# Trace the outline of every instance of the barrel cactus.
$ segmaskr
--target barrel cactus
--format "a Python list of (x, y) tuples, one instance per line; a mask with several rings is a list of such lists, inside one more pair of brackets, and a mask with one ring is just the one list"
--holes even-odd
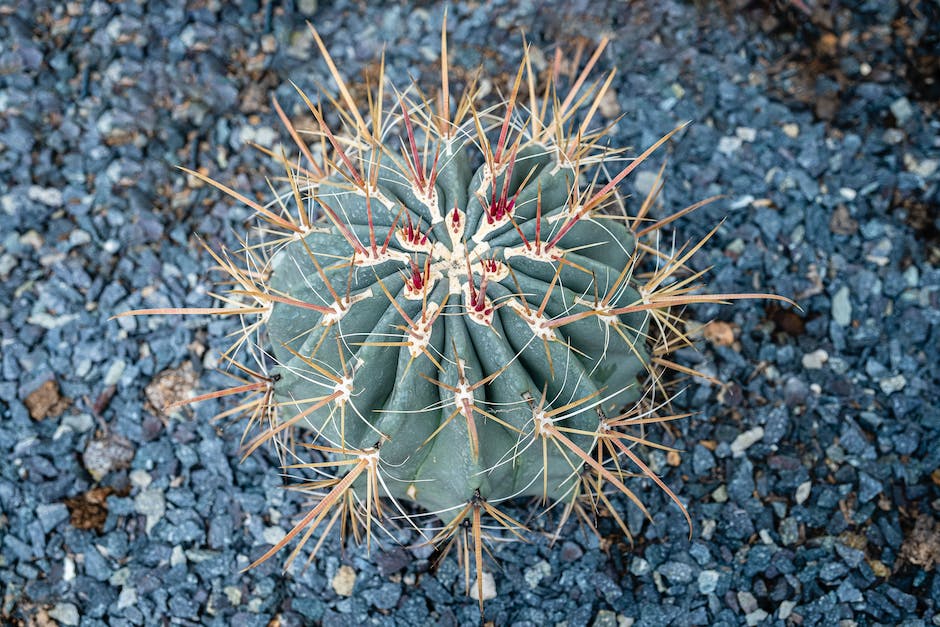
[(312, 128), (298, 129), (275, 99), (274, 107), (300, 152), (296, 161), (268, 150), (283, 166), (284, 186), (264, 205), (196, 171), (188, 173), (253, 208), (261, 225), (239, 250), (212, 253), (235, 285), (219, 308), (138, 310), (125, 314), (186, 313), (240, 316), (242, 333), (223, 356), (244, 382), (185, 402), (243, 393), (249, 397), (231, 411), (248, 415), (247, 452), (273, 444), (292, 473), (307, 469), (315, 477), (303, 486), (317, 501), (281, 542), (259, 557), (257, 564), (294, 541), (290, 562), (319, 528), (321, 539), (336, 522), (360, 539), (389, 521), (411, 525), (429, 541), (446, 546), (468, 528), (479, 574), (485, 516), (516, 536), (524, 526), (504, 511), (503, 503), (530, 496), (567, 514), (589, 503), (611, 505), (605, 487), (610, 485), (646, 511), (627, 483), (637, 474), (654, 480), (683, 510), (681, 502), (632, 449), (636, 443), (650, 444), (640, 427), (674, 417), (656, 414), (663, 407), (658, 375), (675, 365), (664, 356), (686, 342), (672, 308), (690, 303), (760, 296), (748, 294), (701, 295), (686, 262), (702, 243), (667, 254), (656, 241), (658, 230), (692, 207), (656, 222), (648, 214), (660, 182), (632, 216), (624, 213), (616, 190), (623, 179), (679, 129), (671, 132), (630, 161), (606, 145), (594, 121), (613, 79), (587, 83), (606, 42), (602, 43), (579, 74), (561, 77), (559, 55), (547, 77), (535, 74), (528, 49), (501, 105), (482, 108), (474, 83), (452, 102), (445, 32), (442, 41), (441, 88), (433, 103), (414, 87), (391, 96), (383, 76), (361, 108), (317, 35), (312, 31), (340, 92), (331, 102), (342, 128), (331, 129), (322, 108), (297, 89), (311, 116)]

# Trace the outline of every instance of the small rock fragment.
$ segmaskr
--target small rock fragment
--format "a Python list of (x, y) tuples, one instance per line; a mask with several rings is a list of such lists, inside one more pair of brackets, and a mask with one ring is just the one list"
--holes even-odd
[(121, 591), (118, 598), (117, 605), (118, 609), (123, 609), (134, 606), (136, 605), (138, 600), (136, 588), (131, 586), (124, 586)]
[(179, 403), (190, 398), (196, 383), (196, 375), (191, 362), (186, 360), (177, 369), (166, 369), (155, 376), (145, 389), (145, 394), (151, 409), (158, 415), (162, 415), (168, 412), (167, 408), (174, 403)]
[(592, 624), (592, 627), (617, 627), (617, 618), (615, 613), (610, 610), (599, 610)]
[(782, 126), (782, 130), (787, 137), (794, 139), (798, 137), (800, 132), (799, 126), (794, 123), (787, 123)]
[(78, 609), (73, 603), (57, 603), (47, 614), (61, 625), (72, 626), (78, 626), (80, 618)]
[(885, 378), (879, 381), (879, 385), (884, 394), (889, 395), (903, 389), (906, 385), (906, 379), (903, 375), (899, 374), (894, 376)]
[(110, 365), (105, 375), (103, 383), (105, 387), (117, 384), (126, 368), (126, 362), (122, 359), (117, 359)]
[(821, 369), (828, 360), (829, 356), (827, 352), (822, 348), (802, 356), (802, 364), (805, 369), (812, 370), (816, 370)]
[(331, 580), (332, 587), (335, 593), (340, 596), (351, 596), (356, 582), (356, 573), (349, 565), (341, 565)]
[(484, 571), (482, 579), (482, 595), (480, 598), (480, 589), (479, 580), (474, 582), (471, 595), (474, 597), (479, 597), (478, 600), (486, 601), (495, 598), (497, 595), (495, 580), (492, 574)]
[(524, 578), (529, 587), (533, 589), (536, 588), (543, 579), (551, 574), (551, 566), (545, 560), (541, 560), (524, 571)]
[(857, 220), (854, 219), (845, 205), (839, 203), (833, 211), (829, 223), (829, 227), (831, 232), (838, 235), (853, 235), (858, 232), (859, 226)]
[(55, 417), (60, 415), (69, 405), (69, 400), (60, 395), (59, 387), (57, 381), (53, 379), (49, 379), (27, 396), (24, 402), (31, 416), (35, 420), (42, 420), (48, 417)]
[(698, 587), (701, 594), (711, 594), (716, 590), (719, 579), (719, 573), (715, 570), (704, 570), (699, 573), (698, 580)]
[(899, 559), (919, 567), (928, 572), (932, 570), (936, 564), (940, 564), (940, 524), (930, 515), (918, 514), (914, 528), (905, 538), (900, 548)]
[(717, 148), (718, 152), (728, 156), (733, 154), (742, 146), (742, 138), (725, 136), (720, 139)]
[(287, 532), (282, 527), (276, 526), (272, 526), (264, 529), (262, 536), (265, 542), (272, 545), (276, 545), (283, 539)]
[(70, 513), (70, 525), (77, 529), (102, 531), (108, 515), (107, 498), (114, 490), (110, 487), (98, 487), (72, 498), (66, 499), (65, 503)]
[(734, 440), (731, 445), (731, 450), (734, 457), (739, 457), (751, 446), (762, 439), (764, 435), (764, 430), (762, 426), (758, 426), (740, 434)]
[(737, 137), (746, 142), (754, 142), (757, 136), (757, 132), (756, 129), (748, 127), (738, 127), (734, 130)]
[(910, 102), (907, 98), (902, 96), (891, 103), (890, 107), (889, 107), (898, 124), (903, 126), (911, 117), (914, 113), (914, 110)]
[(87, 445), (83, 455), (83, 462), (89, 473), (95, 481), (99, 481), (110, 472), (128, 467), (134, 456), (135, 450), (130, 442), (124, 438), (115, 434), (109, 434), (103, 438), (93, 440)]
[(716, 320), (708, 322), (704, 327), (703, 333), (706, 340), (712, 344), (718, 346), (733, 346), (735, 339), (736, 325), (727, 322)]
[(758, 608), (757, 599), (753, 594), (747, 591), (739, 591), (737, 594), (737, 600), (742, 611), (746, 614), (753, 612)]
[(135, 511), (139, 514), (146, 516), (146, 522), (145, 529), (148, 534), (152, 529), (163, 517), (166, 511), (165, 498), (163, 491), (159, 489), (147, 489), (140, 492), (135, 498), (134, 503)]
[(810, 494), (812, 485), (810, 481), (807, 481), (800, 484), (797, 488), (794, 499), (796, 503), (802, 505), (808, 498)]
[(833, 321), (840, 326), (845, 327), (851, 323), (852, 311), (852, 307), (850, 299), (850, 289), (846, 286), (842, 286), (835, 294), (832, 299), (831, 309), (831, 313)]

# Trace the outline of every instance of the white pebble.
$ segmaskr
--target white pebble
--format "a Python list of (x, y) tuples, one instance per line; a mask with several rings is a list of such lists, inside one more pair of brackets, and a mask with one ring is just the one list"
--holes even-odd
[(718, 152), (730, 156), (740, 148), (742, 144), (742, 140), (738, 137), (729, 137), (727, 136), (720, 139), (717, 148)]
[(80, 618), (77, 607), (71, 603), (59, 603), (49, 610), (48, 615), (62, 625), (71, 626), (78, 626)]
[(813, 370), (817, 370), (822, 368), (824, 364), (828, 361), (829, 357), (828, 353), (821, 348), (810, 353), (804, 354), (802, 358), (802, 364), (805, 369)]
[(104, 378), (104, 386), (115, 385), (120, 379), (126, 367), (126, 362), (122, 359), (116, 359), (110, 366)]
[[(495, 598), (497, 595), (495, 580), (491, 573), (484, 571), (482, 578), (482, 597), (478, 598), (478, 600), (486, 601)], [(472, 595), (474, 597), (479, 597), (480, 590), (478, 581), (474, 581)]]
[(262, 534), (263, 539), (267, 544), (274, 545), (278, 544), (286, 536), (286, 532), (282, 527), (276, 526), (271, 526), (265, 528)]
[(840, 326), (845, 327), (851, 323), (852, 307), (850, 297), (850, 291), (847, 286), (843, 286), (837, 291), (832, 300), (831, 311), (833, 321)]
[(136, 469), (130, 472), (129, 478), (133, 484), (142, 490), (147, 488), (153, 480), (147, 471), (140, 469)]
[(885, 378), (879, 381), (879, 385), (882, 391), (887, 395), (900, 391), (906, 386), (906, 380), (904, 376), (900, 374), (894, 376)]
[(62, 191), (53, 187), (45, 188), (34, 185), (29, 187), (27, 194), (28, 198), (51, 207), (60, 207), (63, 203)]
[(136, 588), (129, 586), (125, 586), (121, 591), (118, 598), (117, 605), (118, 609), (123, 609), (134, 606), (136, 605), (138, 600)]
[(73, 580), (76, 574), (76, 566), (74, 561), (71, 557), (67, 556), (64, 558), (62, 579), (67, 582)]
[(740, 434), (734, 440), (731, 445), (731, 449), (734, 457), (739, 457), (751, 446), (762, 439), (764, 435), (764, 430), (760, 425), (754, 428)]
[(711, 495), (713, 500), (717, 503), (723, 503), (728, 501), (728, 497), (727, 488), (725, 485), (720, 485), (713, 491)]
[(657, 177), (657, 173), (650, 171), (642, 171), (637, 173), (633, 180), (634, 187), (641, 196), (647, 196), (651, 191), (656, 183)]
[(186, 556), (181, 546), (177, 545), (172, 548), (170, 559), (170, 566), (173, 567), (184, 564), (187, 562)]
[(795, 499), (796, 503), (801, 505), (809, 498), (811, 490), (811, 481), (806, 481), (799, 485), (795, 493)]
[(742, 140), (746, 142), (751, 142), (755, 141), (757, 132), (754, 128), (746, 127), (737, 127), (735, 131), (736, 136)]
[(910, 118), (914, 114), (914, 110), (909, 100), (905, 97), (901, 97), (891, 103), (890, 109), (895, 118), (900, 125), (904, 125)]
[(153, 527), (161, 520), (165, 513), (165, 497), (163, 491), (158, 489), (148, 490), (141, 491), (135, 498), (134, 504), (136, 513), (146, 516), (145, 530), (149, 534)]
[(711, 594), (716, 590), (719, 579), (719, 572), (715, 570), (704, 570), (699, 573), (698, 580), (698, 587), (701, 594)]

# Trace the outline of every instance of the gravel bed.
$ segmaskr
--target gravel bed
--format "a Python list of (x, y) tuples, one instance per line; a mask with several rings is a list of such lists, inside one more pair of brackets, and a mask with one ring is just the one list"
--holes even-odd
[[(676, 409), (697, 414), (661, 433), (661, 440), (684, 451), (680, 458), (647, 450), (650, 465), (684, 498), (695, 524), (691, 541), (682, 514), (654, 485), (631, 483), (654, 514), (652, 522), (621, 499), (635, 542), (629, 546), (610, 519), (599, 519), (600, 538), (572, 522), (553, 546), (547, 536), (491, 546), (500, 566), (488, 563), (486, 619), (497, 625), (940, 625), (940, 446), (940, 135), (936, 1), (659, 2), (495, 2), (452, 3), (448, 14), (452, 61), (468, 72), (482, 63), (494, 90), (505, 89), (520, 57), (521, 31), (545, 57), (609, 35), (600, 69), (620, 68), (604, 114), (616, 118), (611, 143), (643, 149), (682, 121), (693, 124), (623, 186), (633, 205), (668, 157), (660, 216), (718, 192), (728, 196), (681, 221), (677, 241), (704, 236), (721, 218), (725, 222), (697, 258), (715, 292), (769, 290), (796, 298), (802, 312), (754, 301), (689, 310), (699, 351), (683, 350), (679, 359), (731, 385), (688, 381)], [(215, 367), (231, 323), (198, 317), (108, 319), (132, 308), (211, 306), (210, 259), (200, 243), (232, 245), (250, 212), (173, 168), (196, 167), (246, 193), (265, 193), (263, 174), (278, 168), (246, 143), (275, 146), (286, 138), (270, 105), (272, 93), (291, 108), (300, 106), (289, 80), (311, 91), (331, 81), (304, 22), (313, 21), (346, 76), (374, 73), (383, 48), (392, 82), (435, 85), (443, 4), (423, 1), (385, 5), (307, 0), (225, 2), (34, 2), (0, 6), (0, 623), (35, 625), (463, 625), (481, 620), (453, 554), (432, 572), (430, 550), (383, 543), (370, 551), (329, 540), (316, 563), (282, 573), (278, 557), (248, 572), (240, 571), (281, 537), (307, 505), (301, 495), (286, 491), (274, 455), (263, 451), (239, 464), (239, 428), (210, 423), (225, 403), (211, 402), (166, 416), (164, 402), (225, 384)], [(550, 517), (531, 521), (535, 529), (553, 529)]]

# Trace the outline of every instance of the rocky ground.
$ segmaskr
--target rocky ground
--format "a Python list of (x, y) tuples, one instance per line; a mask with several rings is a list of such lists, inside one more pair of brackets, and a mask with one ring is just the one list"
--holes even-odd
[[(663, 214), (717, 192), (729, 197), (682, 220), (678, 237), (696, 239), (727, 218), (699, 258), (714, 291), (771, 290), (797, 299), (803, 311), (752, 302), (690, 310), (690, 329), (701, 320), (699, 351), (681, 354), (682, 360), (731, 384), (725, 389), (690, 381), (677, 409), (698, 412), (660, 437), (686, 452), (679, 458), (648, 450), (649, 462), (686, 501), (696, 526), (691, 541), (680, 512), (654, 487), (631, 483), (655, 513), (652, 523), (622, 502), (636, 542), (631, 546), (603, 519), (600, 539), (571, 523), (555, 546), (536, 533), (533, 543), (496, 544), (485, 617), (498, 625), (869, 625), (940, 625), (940, 469), (940, 237), (937, 1), (840, 2), (820, 0), (511, 3), (499, 0), (450, 5), (451, 58), (466, 72), (482, 64), (496, 89), (506, 84), (520, 56), (520, 28), (545, 57), (611, 36), (600, 66), (620, 68), (605, 115), (624, 115), (612, 130), (612, 143), (642, 148), (684, 120), (694, 123), (623, 189), (644, 192), (660, 163), (668, 157)], [(306, 503), (284, 489), (275, 458), (266, 452), (239, 463), (239, 430), (209, 423), (219, 404), (168, 416), (159, 411), (167, 402), (222, 383), (214, 369), (229, 324), (202, 319), (108, 318), (138, 306), (209, 306), (208, 259), (196, 236), (229, 244), (249, 212), (173, 168), (196, 167), (245, 192), (265, 192), (263, 174), (277, 167), (245, 143), (272, 146), (283, 139), (269, 96), (298, 106), (288, 79), (310, 90), (329, 80), (304, 22), (312, 19), (346, 76), (374, 73), (383, 47), (393, 82), (434, 84), (443, 6), (433, 1), (375, 7), (363, 2), (188, 2), (35, 2), (0, 7), (0, 604), (0, 621), (11, 624), (118, 625), (472, 624), (480, 619), (476, 603), (463, 595), (462, 571), (452, 556), (430, 573), (429, 550), (384, 545), (371, 551), (328, 542), (317, 564), (283, 574), (276, 558), (245, 574), (239, 571), (281, 537)]]

